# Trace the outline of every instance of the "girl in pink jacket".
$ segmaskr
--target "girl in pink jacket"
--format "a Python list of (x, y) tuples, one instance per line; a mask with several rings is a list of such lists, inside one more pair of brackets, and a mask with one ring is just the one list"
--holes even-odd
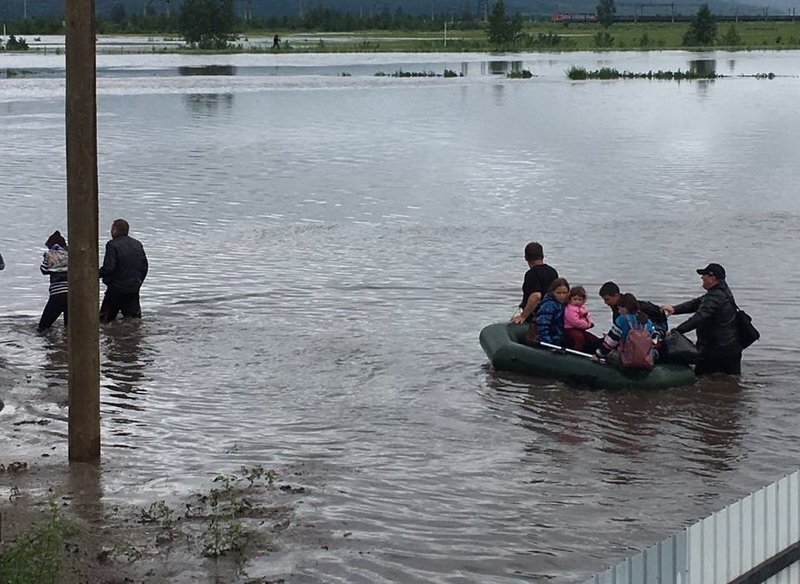
[(594, 326), (592, 318), (585, 304), (587, 296), (585, 288), (581, 286), (576, 286), (570, 289), (564, 315), (564, 326), (566, 336), (571, 340), (572, 348), (578, 351), (589, 353), (593, 353), (600, 344), (602, 340), (587, 331)]

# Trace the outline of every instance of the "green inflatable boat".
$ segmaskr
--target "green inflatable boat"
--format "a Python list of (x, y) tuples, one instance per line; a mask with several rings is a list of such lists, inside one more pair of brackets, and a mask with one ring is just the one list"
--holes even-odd
[(623, 370), (612, 365), (593, 361), (588, 355), (546, 344), (534, 347), (523, 344), (528, 326), (508, 323), (496, 323), (487, 326), (480, 332), (480, 343), (495, 369), (502, 371), (512, 371), (562, 380), (573, 385), (592, 388), (624, 389), (631, 388), (658, 389), (692, 384), (695, 380), (693, 369), (686, 365), (668, 364), (658, 364), (650, 371), (634, 370)]

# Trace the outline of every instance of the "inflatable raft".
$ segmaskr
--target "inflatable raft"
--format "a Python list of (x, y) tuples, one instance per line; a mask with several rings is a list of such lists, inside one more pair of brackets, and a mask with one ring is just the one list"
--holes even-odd
[(650, 371), (636, 370), (624, 370), (609, 364), (594, 361), (585, 354), (546, 345), (536, 347), (525, 345), (524, 341), (528, 326), (508, 323), (497, 323), (486, 326), (480, 333), (480, 343), (495, 369), (502, 371), (512, 371), (562, 380), (573, 385), (592, 388), (624, 389), (631, 388), (658, 389), (691, 384), (696, 380), (693, 370), (688, 365), (658, 364)]

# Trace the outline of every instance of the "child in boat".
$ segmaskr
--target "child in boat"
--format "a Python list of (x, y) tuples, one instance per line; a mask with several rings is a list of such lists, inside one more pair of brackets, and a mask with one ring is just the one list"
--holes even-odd
[(567, 303), (564, 310), (564, 324), (565, 334), (574, 350), (592, 354), (600, 345), (602, 340), (587, 331), (594, 326), (591, 315), (585, 305), (587, 297), (586, 289), (581, 286), (575, 286), (570, 289)]
[(609, 331), (604, 337), (601, 344), (596, 350), (595, 355), (596, 359), (605, 358), (610, 362), (617, 364), (621, 363), (620, 352), (631, 330), (644, 328), (650, 335), (652, 342), (651, 355), (654, 363), (658, 357), (656, 346), (658, 335), (653, 324), (644, 312), (640, 311), (638, 302), (633, 294), (627, 293), (620, 296), (617, 306), (619, 310), (619, 315)]
[(560, 346), (566, 346), (566, 337), (564, 331), (564, 311), (570, 288), (566, 278), (557, 278), (551, 284), (548, 290), (538, 307), (534, 317), (539, 341)]

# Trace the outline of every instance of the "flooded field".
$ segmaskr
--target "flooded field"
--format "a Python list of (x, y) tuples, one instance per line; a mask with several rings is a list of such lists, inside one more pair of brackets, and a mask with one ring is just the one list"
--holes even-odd
[[(797, 468), (797, 329), (800, 311), (793, 297), (800, 281), (794, 265), (800, 228), (796, 150), (800, 52), (673, 53), (364, 55), (100, 56), (98, 62), (101, 246), (114, 217), (125, 217), (147, 250), (151, 270), (142, 292), (143, 322), (111, 324), (101, 330), (103, 464), (99, 496), (107, 505), (174, 500), (243, 465), (263, 464), (306, 488), (295, 514), (313, 535), (250, 560), (247, 573), (294, 582), (575, 582)], [(541, 240), (549, 262), (572, 283), (586, 286), (595, 320), (605, 328), (611, 317), (595, 293), (605, 279), (654, 302), (681, 301), (702, 293), (695, 269), (715, 260), (726, 267), (732, 292), (762, 330), (762, 340), (745, 353), (742, 378), (705, 380), (693, 386), (658, 392), (593, 392), (491, 370), (476, 338), (483, 325), (509, 318), (520, 298), (524, 244)], [(44, 241), (55, 228), (66, 232), (63, 55), (0, 55), (0, 70), (20, 73), (0, 78), (0, 250), (7, 265), (0, 278), (0, 463), (21, 459), (46, 470), (66, 462), (67, 343), (60, 322), (45, 336), (34, 332), (47, 295), (47, 280), (37, 273)], [(572, 65), (638, 71), (710, 67), (730, 77), (708, 82), (570, 82), (563, 73)], [(375, 77), (401, 70), (463, 73), (454, 79)], [(535, 77), (511, 81), (502, 73), (527, 68)], [(772, 81), (736, 76), (772, 72)]]

